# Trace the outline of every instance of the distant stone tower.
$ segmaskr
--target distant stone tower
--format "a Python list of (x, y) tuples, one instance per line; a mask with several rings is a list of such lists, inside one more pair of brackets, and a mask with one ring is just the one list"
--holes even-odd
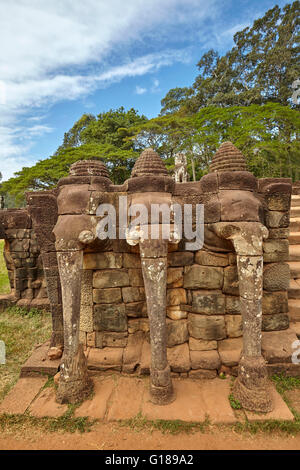
[(185, 154), (183, 153), (179, 153), (175, 155), (175, 167), (174, 176), (175, 182), (182, 182), (184, 183), (188, 181), (187, 164), (187, 159)]

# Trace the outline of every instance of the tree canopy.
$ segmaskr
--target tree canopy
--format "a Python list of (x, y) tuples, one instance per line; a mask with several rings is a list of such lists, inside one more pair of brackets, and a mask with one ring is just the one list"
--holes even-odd
[(234, 47), (221, 57), (216, 50), (210, 50), (203, 55), (197, 65), (199, 73), (191, 87), (171, 89), (162, 101), (162, 114), (175, 112), (182, 108), (187, 112), (192, 114), (207, 106), (217, 106), (221, 107), (236, 106), (247, 106), (253, 104), (264, 104), (268, 102), (275, 102), (284, 105), (296, 106), (291, 99), (293, 92), (292, 83), (300, 77), (300, 63), (299, 59), (300, 45), (299, 27), (300, 19), (300, 2), (297, 0), (281, 9), (277, 6), (267, 11), (263, 17), (254, 21), (253, 25), (242, 30), (234, 35)]

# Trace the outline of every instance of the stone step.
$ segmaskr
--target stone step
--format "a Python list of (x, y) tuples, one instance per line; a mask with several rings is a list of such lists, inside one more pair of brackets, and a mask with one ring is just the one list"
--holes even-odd
[(300, 279), (300, 262), (298, 261), (291, 261), (288, 263), (290, 267), (290, 274), (292, 279)]
[(292, 207), (291, 206), (290, 215), (292, 218), (296, 217), (300, 217), (300, 208), (299, 206), (295, 207), (296, 206)]
[(288, 238), (290, 246), (291, 245), (295, 245), (300, 244), (300, 232), (290, 232), (289, 238)]
[(288, 295), (289, 299), (300, 299), (300, 280), (291, 279), (290, 284), (290, 286), (288, 290)]
[(291, 245), (289, 248), (289, 261), (293, 262), (294, 261), (300, 261), (300, 245)]
[(290, 321), (295, 322), (299, 322), (300, 320), (300, 300), (298, 299), (289, 299), (288, 303), (289, 309), (289, 315)]
[(291, 202), (291, 207), (300, 207), (300, 195), (292, 195)]
[(300, 217), (291, 217), (290, 220), (290, 231), (293, 232), (300, 232)]

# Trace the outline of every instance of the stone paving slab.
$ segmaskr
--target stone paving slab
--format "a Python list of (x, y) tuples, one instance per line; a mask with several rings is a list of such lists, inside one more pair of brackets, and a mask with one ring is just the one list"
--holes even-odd
[(6, 396), (0, 405), (0, 413), (17, 414), (23, 414), (27, 409), (34, 399), (40, 390), (45, 384), (47, 381), (47, 377), (23, 377), (25, 378), (20, 378), (16, 384), (10, 392)]
[(205, 408), (209, 417), (209, 420), (212, 424), (219, 423), (229, 424), (237, 422), (233, 409), (232, 409), (228, 398), (231, 392), (229, 379), (215, 379), (213, 380), (208, 380), (203, 383), (201, 396), (204, 402)]
[(55, 389), (51, 387), (47, 387), (42, 391), (32, 404), (29, 409), (30, 414), (36, 417), (53, 417), (55, 418), (63, 415), (67, 411), (68, 407), (67, 405), (62, 405), (57, 403), (55, 399)]
[(256, 413), (249, 411), (245, 410), (245, 413), (249, 421), (260, 421), (271, 420), (290, 421), (294, 421), (294, 416), (281, 396), (272, 385), (270, 388), (270, 394), (274, 404), (274, 410), (269, 413)]
[[(229, 403), (230, 387), (230, 379), (218, 379), (209, 380), (172, 379), (176, 396), (175, 400), (170, 404), (162, 406), (151, 404), (149, 393), (149, 378), (126, 377), (114, 374), (114, 375), (93, 377), (94, 385), (94, 392), (90, 399), (83, 402), (81, 406), (75, 410), (75, 417), (82, 417), (87, 416), (92, 419), (96, 419), (112, 421), (133, 418), (139, 413), (151, 420), (179, 420), (187, 422), (204, 422), (207, 417), (212, 424), (221, 423), (228, 424), (238, 421)], [(56, 403), (55, 398), (55, 391), (53, 387), (42, 388), (46, 382), (47, 377), (27, 377), (20, 378), (16, 385), (7, 396), (0, 405), (0, 413), (8, 413), (23, 414), (27, 409), (31, 415), (38, 417), (58, 417), (63, 415), (67, 410), (69, 406)], [(245, 413), (249, 421), (260, 421), (273, 419), (278, 420), (294, 420), (293, 415), (284, 401), (273, 386), (270, 386), (270, 392), (275, 405), (274, 411), (266, 414), (259, 414), (247, 411)]]
[(201, 383), (187, 379), (185, 380), (173, 380), (173, 384), (176, 396), (175, 401), (167, 405), (159, 406), (150, 402), (149, 390), (146, 391), (145, 398), (142, 409), (142, 414), (147, 418), (153, 420), (157, 419), (168, 420), (180, 420), (190, 422), (201, 422), (205, 421), (207, 412), (206, 408), (201, 396)]
[(116, 385), (116, 382), (113, 377), (107, 377), (103, 378), (93, 378), (94, 386), (94, 392), (91, 399), (85, 400), (80, 407), (75, 410), (75, 417), (83, 417), (87, 416), (93, 419), (104, 419), (110, 398)]
[(29, 375), (33, 372), (43, 373), (54, 376), (57, 372), (61, 361), (61, 359), (55, 360), (49, 360), (47, 353), (49, 348), (50, 342), (48, 341), (43, 344), (39, 346), (34, 350), (32, 354), (21, 368), (21, 378)]
[(108, 411), (107, 419), (110, 421), (115, 420), (120, 420), (129, 419), (137, 415), (141, 411), (142, 403), (143, 398), (145, 390), (145, 380), (139, 379), (135, 379), (128, 377), (121, 377), (118, 381), (117, 386), (113, 394), (111, 401), (111, 405)]

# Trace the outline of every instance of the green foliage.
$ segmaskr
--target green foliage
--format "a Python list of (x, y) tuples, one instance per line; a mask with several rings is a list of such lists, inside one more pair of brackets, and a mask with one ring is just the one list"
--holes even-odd
[(230, 394), (228, 398), (229, 398), (229, 400), (230, 404), (233, 409), (238, 410), (242, 408), (241, 404), (240, 403), (238, 399), (234, 398), (233, 394)]
[(20, 171), (15, 173), (15, 176), (2, 184), (0, 189), (0, 193), (5, 195), (5, 199), (12, 201), (14, 206), (20, 207), (25, 205), (25, 192), (51, 189), (55, 187), (60, 178), (67, 176), (71, 165), (78, 160), (95, 159), (100, 159), (104, 161), (109, 171), (113, 184), (121, 184), (128, 178), (135, 161), (139, 154), (139, 149), (130, 138), (134, 131), (132, 129), (134, 125), (141, 124), (147, 120), (145, 116), (140, 116), (134, 108), (127, 111), (122, 107), (118, 109), (99, 114), (96, 119), (93, 115), (83, 115), (65, 135), (63, 143), (53, 156), (39, 161), (32, 167), (25, 167)]
[(29, 312), (16, 306), (1, 313), (0, 318), (0, 339), (4, 341), (6, 346), (6, 364), (0, 367), (0, 401), (18, 379), (21, 367), (30, 355), (36, 345), (44, 342), (49, 339), (51, 332), (51, 314), (33, 309)]
[(267, 11), (263, 17), (254, 21), (253, 25), (235, 34), (234, 39), (235, 46), (221, 58), (216, 51), (211, 50), (203, 55), (197, 65), (200, 73), (196, 78), (194, 84), (189, 88), (178, 88), (170, 90), (162, 102), (162, 114), (172, 113), (182, 108), (189, 114), (193, 114), (202, 108), (208, 106), (226, 107), (231, 106), (247, 106), (253, 104), (264, 104), (268, 102), (275, 102), (284, 105), (291, 105), (292, 83), (300, 77), (299, 46), (299, 30), (300, 4), (298, 0), (285, 6), (282, 10), (277, 6)]
[(278, 392), (282, 395), (287, 391), (296, 389), (300, 388), (300, 377), (289, 377), (281, 373), (282, 374), (276, 374), (272, 376), (272, 380), (274, 383)]
[(300, 147), (299, 140), (300, 118), (298, 111), (276, 103), (269, 103), (265, 105), (236, 106), (224, 108), (209, 106), (190, 116), (185, 115), (181, 112), (159, 117), (148, 121), (144, 124), (135, 128), (136, 132), (135, 138), (139, 145), (152, 146), (165, 158), (165, 162), (169, 170), (173, 170), (174, 164), (173, 157), (176, 152), (183, 151), (187, 154), (188, 164), (188, 170), (192, 179), (198, 179), (207, 172), (213, 155), (222, 142), (230, 140), (242, 151), (246, 158), (249, 169), (258, 177), (291, 177), (298, 180), (300, 176)]
[(0, 240), (0, 294), (8, 294), (10, 291), (10, 283), (9, 281), (7, 269), (3, 254), (4, 248), (4, 240)]

